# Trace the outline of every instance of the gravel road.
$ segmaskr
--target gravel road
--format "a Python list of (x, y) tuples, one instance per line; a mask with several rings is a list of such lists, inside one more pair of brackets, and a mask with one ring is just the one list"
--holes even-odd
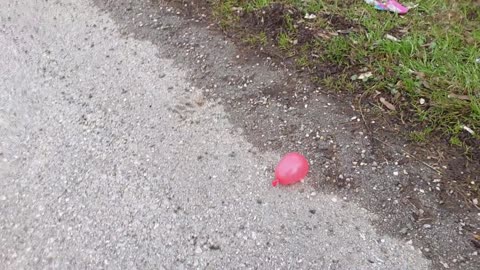
[(121, 34), (114, 20), (89, 1), (0, 0), (0, 264), (2, 269), (427, 269), (431, 263), (410, 243), (378, 233), (372, 224), (378, 217), (353, 203), (331, 194), (324, 194), (305, 184), (284, 188), (271, 188), (272, 167), (282, 153), (260, 151), (245, 140), (240, 129), (231, 124), (222, 105), (207, 98), (189, 82), (186, 73), (190, 67), (176, 64), (162, 56), (165, 49), (149, 42)]

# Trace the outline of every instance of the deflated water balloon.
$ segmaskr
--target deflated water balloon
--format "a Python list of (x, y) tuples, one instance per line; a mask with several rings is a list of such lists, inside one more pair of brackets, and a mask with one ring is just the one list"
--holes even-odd
[(308, 162), (304, 156), (298, 153), (289, 153), (284, 156), (278, 164), (275, 170), (275, 180), (272, 181), (272, 185), (276, 187), (279, 183), (282, 185), (289, 185), (297, 182), (302, 180), (307, 175), (309, 168)]

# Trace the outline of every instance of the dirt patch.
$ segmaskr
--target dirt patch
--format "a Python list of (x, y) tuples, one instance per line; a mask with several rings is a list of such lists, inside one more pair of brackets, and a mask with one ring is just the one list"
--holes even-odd
[(289, 8), (281, 4), (276, 3), (269, 6), (265, 8), (248, 13), (242, 17), (242, 22), (246, 28), (255, 31), (263, 31), (273, 36), (277, 36), (282, 32), (288, 27), (287, 18), (286, 16), (290, 16), (291, 19), (296, 21), (301, 17), (301, 13), (295, 9)]
[(398, 39), (400, 39), (405, 36), (408, 32), (408, 29), (405, 27), (394, 27), (388, 31), (388, 35), (389, 34), (394, 37)]
[(466, 16), (468, 20), (472, 21), (476, 20), (479, 16), (479, 11), (477, 10), (472, 10), (468, 12), (467, 16)]
[(344, 17), (341, 16), (337, 14), (322, 14), (322, 18), (326, 19), (331, 27), (336, 30), (341, 31), (349, 30), (350, 29), (359, 28), (359, 25), (348, 20)]

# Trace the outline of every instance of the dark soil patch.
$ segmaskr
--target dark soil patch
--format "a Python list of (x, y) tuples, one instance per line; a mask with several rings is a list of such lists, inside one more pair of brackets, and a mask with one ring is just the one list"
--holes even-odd
[(333, 29), (340, 31), (344, 31), (349, 29), (358, 28), (359, 28), (359, 25), (355, 23), (350, 21), (344, 17), (341, 16), (337, 14), (323, 14), (322, 17), (328, 21), (329, 25), (333, 27)]
[(334, 75), (345, 72), (346, 71), (345, 68), (339, 65), (330, 63), (326, 63), (319, 65), (315, 66), (315, 75), (320, 79), (324, 79), (333, 75)]
[[(468, 20), (473, 21), (477, 19), (478, 19), (480, 12), (479, 10), (472, 10), (468, 12), (467, 16), (466, 16)], [(480, 6), (479, 7), (480, 9)]]
[(292, 19), (297, 20), (301, 17), (301, 13), (295, 9), (289, 8), (281, 4), (277, 3), (262, 9), (252, 12), (242, 16), (241, 24), (243, 24), (245, 29), (249, 29), (255, 31), (263, 31), (273, 36), (276, 36), (282, 32), (287, 28), (287, 22), (286, 15), (290, 16)]
[(249, 33), (264, 33), (272, 40), (276, 40), (281, 33), (286, 33), (295, 32), (296, 45), (302, 45), (311, 42), (315, 37), (314, 32), (305, 25), (305, 23), (298, 23), (302, 18), (302, 13), (296, 9), (277, 3), (263, 9), (252, 12), (242, 16), (239, 24), (242, 30)]

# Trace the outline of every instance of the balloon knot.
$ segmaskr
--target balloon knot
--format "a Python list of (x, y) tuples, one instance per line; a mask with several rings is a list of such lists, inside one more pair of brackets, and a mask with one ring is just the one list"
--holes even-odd
[(272, 186), (275, 187), (278, 185), (279, 181), (280, 180), (276, 179), (272, 181)]

